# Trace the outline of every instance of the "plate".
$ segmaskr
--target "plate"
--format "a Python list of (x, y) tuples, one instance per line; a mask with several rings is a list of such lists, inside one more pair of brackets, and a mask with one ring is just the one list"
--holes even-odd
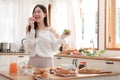
[(78, 74), (60, 74), (56, 73), (57, 76), (67, 77), (76, 76)]

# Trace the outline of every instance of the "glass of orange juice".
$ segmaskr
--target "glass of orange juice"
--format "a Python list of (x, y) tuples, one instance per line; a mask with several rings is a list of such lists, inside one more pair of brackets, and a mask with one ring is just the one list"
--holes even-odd
[(17, 74), (18, 72), (18, 67), (16, 62), (15, 61), (11, 61), (9, 67), (9, 74)]

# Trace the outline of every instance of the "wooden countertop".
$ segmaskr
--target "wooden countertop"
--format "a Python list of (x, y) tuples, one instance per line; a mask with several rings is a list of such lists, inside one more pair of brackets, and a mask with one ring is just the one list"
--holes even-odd
[[(64, 80), (77, 79), (89, 78), (92, 77), (90, 78), (94, 77), (98, 77), (107, 76), (120, 75), (120, 73), (105, 73), (103, 74), (77, 74), (76, 76), (72, 77), (63, 77), (57, 76), (53, 74), (51, 74), (49, 80)], [(7, 78), (11, 80), (34, 80), (32, 76), (33, 75), (24, 75), (20, 74), (14, 75), (9, 75), (9, 73), (8, 72), (0, 71), (0, 75)], [(45, 78), (45, 80), (46, 80), (46, 79)]]
[(54, 56), (60, 57), (64, 57), (77, 58), (90, 59), (103, 60), (116, 61), (120, 61), (120, 56), (118, 57), (109, 57), (97, 56), (87, 56), (75, 55), (67, 55), (63, 54), (59, 54)]
[[(58, 54), (54, 56), (61, 57), (65, 57), (76, 58), (89, 59), (103, 60), (116, 61), (120, 61), (120, 56), (118, 57), (110, 57), (96, 56), (88, 56), (74, 55), (68, 55), (62, 54)], [(0, 52), (0, 55), (30, 55), (26, 53), (13, 52), (8, 52), (10, 53), (5, 52), (7, 53), (3, 52)]]
[(26, 53), (14, 52), (0, 52), (0, 55), (30, 55)]

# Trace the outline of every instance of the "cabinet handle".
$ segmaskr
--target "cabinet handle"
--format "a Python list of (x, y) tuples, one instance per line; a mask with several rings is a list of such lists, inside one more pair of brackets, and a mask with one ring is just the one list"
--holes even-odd
[(25, 56), (17, 56), (21, 58)]
[(61, 57), (57, 57), (57, 59), (63, 59)]
[(76, 59), (75, 61), (75, 65), (77, 68), (77, 63), (78, 59)]
[(114, 64), (114, 62), (106, 62), (106, 64)]
[(73, 59), (72, 63), (74, 66), (75, 59)]

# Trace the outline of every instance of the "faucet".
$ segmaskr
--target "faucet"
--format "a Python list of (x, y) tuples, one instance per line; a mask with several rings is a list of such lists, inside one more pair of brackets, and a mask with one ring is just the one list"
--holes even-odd
[(21, 47), (20, 52), (25, 52), (24, 47), (24, 42), (25, 38), (21, 40)]
[(94, 43), (93, 39), (89, 42), (93, 44), (92, 45), (93, 54), (96, 54), (96, 52), (94, 48)]

